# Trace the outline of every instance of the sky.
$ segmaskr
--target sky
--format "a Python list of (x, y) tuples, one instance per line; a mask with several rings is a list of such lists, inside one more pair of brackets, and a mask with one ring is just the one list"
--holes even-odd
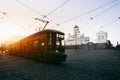
[(26, 36), (36, 32), (37, 31), (42, 30), (45, 24), (45, 23), (34, 19), (37, 18), (42, 19), (49, 22), (45, 29), (54, 29), (59, 30), (65, 33), (67, 39), (67, 35), (70, 34), (68, 33), (73, 34), (73, 29), (75, 25), (79, 26), (81, 34), (84, 33), (85, 36), (89, 36), (91, 41), (94, 42), (96, 41), (96, 33), (102, 30), (108, 33), (108, 40), (110, 40), (113, 45), (116, 45), (118, 40), (119, 44), (120, 42), (120, 36), (119, 38), (120, 32), (120, 0), (0, 0), (0, 41), (7, 38), (11, 35), (15, 35)]

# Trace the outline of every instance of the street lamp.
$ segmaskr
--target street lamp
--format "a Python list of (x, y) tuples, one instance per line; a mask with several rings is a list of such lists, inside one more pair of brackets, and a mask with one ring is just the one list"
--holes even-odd
[(77, 31), (78, 27), (77, 24), (74, 28), (74, 32), (75, 40), (75, 52), (77, 52)]

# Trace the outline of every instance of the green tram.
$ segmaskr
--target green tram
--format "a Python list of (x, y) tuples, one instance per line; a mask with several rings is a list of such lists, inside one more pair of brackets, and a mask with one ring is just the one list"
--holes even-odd
[(64, 35), (65, 35), (63, 32), (51, 29), (45, 29), (47, 30), (43, 30), (38, 32), (26, 37), (25, 38), (13, 43), (9, 45), (9, 50), (10, 54), (20, 56), (26, 57), (31, 59), (36, 60), (48, 62), (64, 62), (66, 60), (67, 56), (65, 53), (64, 39)]

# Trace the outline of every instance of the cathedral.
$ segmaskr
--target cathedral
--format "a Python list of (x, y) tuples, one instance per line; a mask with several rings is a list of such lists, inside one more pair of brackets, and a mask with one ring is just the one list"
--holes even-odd
[(98, 31), (100, 32), (96, 33), (97, 39), (96, 38), (96, 43), (90, 42), (90, 38), (88, 37), (84, 37), (86, 36), (82, 33), (81, 35), (81, 33), (78, 26), (75, 26), (73, 29), (73, 35), (69, 34), (68, 35), (67, 39), (65, 41), (66, 48), (75, 48), (75, 44), (78, 50), (79, 49), (110, 49), (112, 46), (111, 42), (109, 41), (111, 40), (107, 40), (108, 34), (108, 33), (104, 31)]
[(66, 45), (79, 45), (86, 44), (90, 42), (90, 38), (89, 37), (85, 37), (85, 35), (80, 33), (79, 27), (77, 26), (75, 26), (73, 30), (73, 35), (69, 34), (68, 33), (68, 37), (65, 42)]

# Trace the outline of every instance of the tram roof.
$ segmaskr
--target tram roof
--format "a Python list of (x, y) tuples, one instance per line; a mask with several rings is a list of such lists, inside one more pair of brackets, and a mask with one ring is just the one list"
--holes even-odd
[(64, 33), (58, 30), (52, 29), (46, 29), (39, 32), (52, 32), (64, 34)]
[(40, 34), (50, 32), (56, 33), (65, 34), (63, 32), (53, 29), (47, 29), (40, 31), (32, 34), (28, 36), (27, 36), (21, 40), (28, 38), (28, 37), (32, 37)]

